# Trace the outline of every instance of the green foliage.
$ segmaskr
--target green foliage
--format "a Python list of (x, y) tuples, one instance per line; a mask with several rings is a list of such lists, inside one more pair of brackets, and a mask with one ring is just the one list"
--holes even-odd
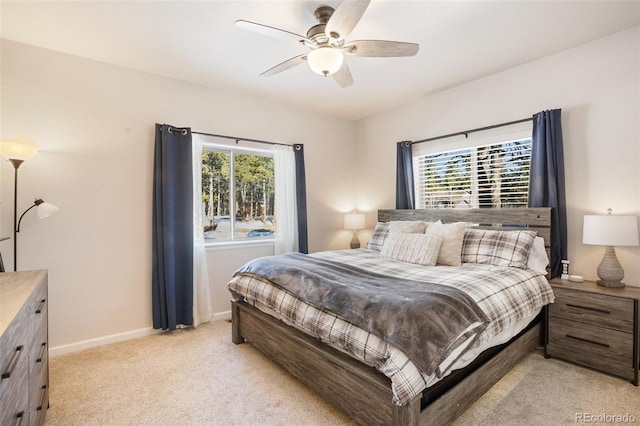
[[(202, 190), (205, 214), (212, 225), (214, 217), (233, 216), (241, 220), (251, 220), (259, 217), (265, 220), (266, 215), (273, 215), (274, 185), (274, 170), (273, 157), (251, 154), (235, 154), (232, 160), (230, 151), (204, 150), (202, 158)], [(231, 177), (231, 162), (233, 161), (235, 206), (230, 206)]]

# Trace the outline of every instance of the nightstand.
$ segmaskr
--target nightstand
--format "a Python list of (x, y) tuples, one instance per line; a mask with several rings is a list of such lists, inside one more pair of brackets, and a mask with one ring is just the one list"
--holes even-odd
[(549, 305), (546, 311), (545, 357), (555, 357), (630, 380), (634, 385), (638, 386), (640, 359), (640, 321), (639, 317), (640, 287), (610, 288), (602, 287), (591, 281), (576, 283), (565, 280), (554, 279), (550, 281), (555, 295), (555, 302)]

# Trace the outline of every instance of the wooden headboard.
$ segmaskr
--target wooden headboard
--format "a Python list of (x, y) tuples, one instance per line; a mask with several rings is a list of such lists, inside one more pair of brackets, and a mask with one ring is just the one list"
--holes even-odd
[(414, 221), (418, 220), (433, 221), (440, 220), (444, 223), (459, 222), (468, 222), (470, 226), (485, 229), (516, 230), (525, 228), (537, 232), (538, 236), (544, 238), (548, 252), (551, 245), (551, 208), (546, 207), (538, 208), (487, 208), (465, 209), (420, 209), (378, 210), (378, 221), (384, 222), (391, 221)]

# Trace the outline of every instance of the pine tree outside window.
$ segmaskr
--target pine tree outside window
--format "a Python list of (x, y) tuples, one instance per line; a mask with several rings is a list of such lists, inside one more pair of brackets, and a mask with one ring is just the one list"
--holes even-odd
[(203, 223), (205, 244), (240, 242), (273, 241), (275, 237), (276, 223), (274, 216), (274, 160), (272, 151), (242, 147), (203, 143), (202, 164)]
[(531, 133), (528, 129), (507, 134), (490, 136), (472, 140), (449, 143), (452, 148), (447, 149), (447, 142), (417, 145), (418, 149), (414, 149), (414, 176), (416, 200), (416, 208), (424, 209), (443, 208), (493, 208), (526, 207), (528, 199), (529, 169), (531, 153)]

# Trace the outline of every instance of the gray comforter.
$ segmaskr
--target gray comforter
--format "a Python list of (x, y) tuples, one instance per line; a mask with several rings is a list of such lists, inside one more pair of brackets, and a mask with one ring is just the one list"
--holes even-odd
[(368, 331), (400, 349), (427, 375), (444, 373), (438, 370), (438, 365), (463, 343), (467, 344), (487, 326), (488, 318), (475, 302), (462, 291), (442, 285), (397, 278), (373, 273), (341, 263), (320, 259), (297, 253), (259, 258), (249, 262), (234, 273), (264, 277), (274, 284), (317, 307), (330, 312)]

